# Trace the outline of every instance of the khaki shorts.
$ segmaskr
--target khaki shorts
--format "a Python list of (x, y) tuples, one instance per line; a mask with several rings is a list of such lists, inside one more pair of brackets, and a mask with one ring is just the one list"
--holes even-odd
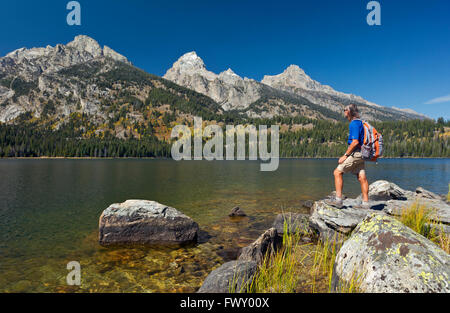
[(344, 173), (348, 173), (350, 172), (353, 174), (357, 175), (361, 174), (365, 174), (365, 163), (363, 159), (360, 151), (355, 151), (341, 164), (338, 165), (337, 170)]

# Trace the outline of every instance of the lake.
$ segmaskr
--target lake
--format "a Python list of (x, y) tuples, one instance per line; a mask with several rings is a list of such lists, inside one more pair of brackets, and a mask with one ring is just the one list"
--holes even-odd
[[(332, 172), (336, 165), (337, 159), (281, 159), (277, 172), (259, 172), (260, 161), (177, 161), (160, 159), (29, 159), (2, 159), (0, 166), (0, 292), (195, 292), (211, 269), (236, 256), (237, 249), (251, 243), (266, 229), (270, 227), (277, 213), (284, 211), (307, 212), (301, 201), (322, 199), (334, 189)], [(160, 247), (105, 248), (98, 245), (98, 220), (102, 211), (112, 203), (125, 201), (127, 199), (143, 199), (154, 200), (178, 209), (198, 222), (202, 231), (199, 244), (175, 249)], [(389, 180), (403, 188), (413, 190), (418, 186), (440, 194), (447, 194), (450, 181), (450, 159), (382, 159), (376, 164), (371, 162), (366, 166), (369, 183), (379, 179)], [(67, 265), (70, 261), (80, 261), (82, 285), (78, 287), (66, 285)], [(344, 176), (344, 194), (355, 198), (360, 192), (359, 182), (349, 174)], [(240, 206), (249, 217), (231, 221), (228, 214), (234, 206)]]

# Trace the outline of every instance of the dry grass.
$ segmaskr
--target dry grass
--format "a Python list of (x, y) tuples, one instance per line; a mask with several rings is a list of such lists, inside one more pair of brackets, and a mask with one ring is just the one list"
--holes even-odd
[(447, 201), (450, 201), (450, 182), (449, 184), (449, 191), (447, 195)]
[(267, 254), (247, 290), (247, 292), (262, 293), (270, 292), (271, 293), (291, 293), (295, 292), (299, 280), (298, 269), (307, 256), (305, 256), (298, 258), (298, 252), (302, 246), (301, 242), (301, 238), (304, 234), (302, 230), (298, 230), (293, 234), (288, 234), (288, 222), (285, 221), (284, 226), (283, 241), (283, 245), (281, 249), (275, 253)]
[[(336, 255), (341, 245), (335, 243), (337, 242), (343, 242), (344, 237), (337, 237), (333, 242), (319, 240), (316, 244), (309, 243), (307, 244), (302, 244), (302, 236), (309, 235), (303, 230), (298, 230), (294, 233), (288, 234), (288, 226), (285, 220), (283, 239), (283, 247), (275, 253), (266, 255), (265, 259), (259, 268), (251, 283), (241, 291), (257, 293), (290, 293), (299, 292), (320, 293), (335, 292), (332, 289), (332, 281), (335, 264)], [(356, 277), (347, 283), (340, 283), (337, 292), (358, 292), (359, 281)]]
[(399, 218), (399, 219), (403, 224), (432, 241), (438, 245), (445, 251), (450, 254), (450, 239), (448, 235), (444, 232), (443, 225), (439, 221), (436, 215), (435, 209), (430, 208), (416, 200), (410, 207), (403, 209)]
[(333, 278), (335, 267), (336, 256), (343, 243), (347, 238), (343, 235), (336, 235), (332, 241), (326, 240), (327, 241), (319, 240), (314, 250), (313, 255), (314, 260), (311, 269), (310, 267), (311, 285), (311, 292), (316, 294), (318, 290), (316, 288), (317, 282), (325, 278), (327, 282), (327, 292), (352, 293), (359, 292), (360, 282), (361, 282), (360, 277), (353, 273), (351, 280), (347, 282), (340, 281), (336, 286), (337, 290), (333, 290)]

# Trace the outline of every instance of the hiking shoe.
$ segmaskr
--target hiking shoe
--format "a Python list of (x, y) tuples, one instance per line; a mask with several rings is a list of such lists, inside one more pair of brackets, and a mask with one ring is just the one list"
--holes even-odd
[(327, 198), (324, 202), (329, 205), (333, 206), (339, 209), (343, 207), (343, 200), (335, 197), (334, 198), (328, 199)]
[(371, 209), (371, 206), (369, 202), (367, 201), (362, 201), (360, 206), (362, 209), (366, 209), (367, 210)]

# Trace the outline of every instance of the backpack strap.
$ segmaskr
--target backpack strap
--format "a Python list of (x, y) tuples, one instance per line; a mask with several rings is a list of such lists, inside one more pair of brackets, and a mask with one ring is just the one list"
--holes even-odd
[(369, 139), (370, 134), (367, 129), (366, 130), (365, 124), (367, 124), (364, 120), (360, 119), (354, 119), (351, 121), (359, 121), (361, 122), (361, 126), (363, 127), (364, 134), (363, 143), (359, 143), (360, 147), (361, 146), (365, 144), (367, 140), (365, 139)]

